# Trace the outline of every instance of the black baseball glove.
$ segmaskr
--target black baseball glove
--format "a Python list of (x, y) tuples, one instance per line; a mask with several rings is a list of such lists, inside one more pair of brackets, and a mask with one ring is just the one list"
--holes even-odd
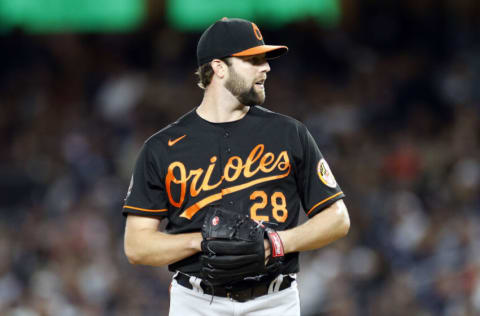
[[(264, 275), (278, 273), (280, 267), (284, 258), (283, 244), (277, 232), (251, 219), (247, 216), (239, 214), (219, 208), (212, 207), (206, 216), (202, 228), (203, 241), (201, 245), (202, 249), (201, 262), (203, 279), (214, 286), (233, 284), (249, 277), (260, 277)], [(264, 242), (266, 238), (270, 244), (271, 254), (266, 265)]]

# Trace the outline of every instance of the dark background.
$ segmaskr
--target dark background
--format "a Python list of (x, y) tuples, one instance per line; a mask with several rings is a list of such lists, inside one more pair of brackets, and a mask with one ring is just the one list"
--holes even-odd
[[(480, 54), (480, 2), (472, 0), (342, 1), (343, 18), (338, 28), (324, 28), (312, 20), (302, 20), (272, 31), (258, 23), (267, 43), (288, 45), (289, 55), (271, 62), (265, 107), (297, 118), (308, 126), (347, 196), (346, 201), (351, 217), (351, 231), (346, 238), (318, 251), (303, 253), (299, 282), (303, 315), (341, 316), (374, 315), (467, 316), (480, 315)], [(202, 93), (194, 78), (196, 43), (200, 34), (179, 32), (169, 28), (163, 17), (163, 1), (151, 1), (148, 19), (138, 31), (120, 34), (76, 34), (30, 35), (17, 28), (0, 36), (0, 315), (166, 315), (169, 306), (168, 289), (171, 275), (166, 268), (130, 266), (123, 252), (124, 219), (120, 212), (137, 152), (146, 138), (201, 102)]]

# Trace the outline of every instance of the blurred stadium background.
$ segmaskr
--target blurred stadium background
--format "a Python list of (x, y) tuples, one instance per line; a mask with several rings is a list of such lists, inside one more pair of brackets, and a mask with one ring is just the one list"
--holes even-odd
[(145, 138), (200, 103), (202, 94), (194, 78), (196, 42), (203, 28), (222, 16), (249, 18), (256, 21), (268, 43), (289, 45), (289, 55), (271, 62), (272, 71), (267, 82), (267, 108), (293, 116), (308, 125), (346, 194), (353, 227), (347, 238), (319, 251), (304, 253), (299, 281), (303, 315), (344, 316), (374, 315), (463, 316), (480, 315), (480, 2), (472, 0), (315, 0), (238, 1), (150, 0), (0, 0), (0, 259), (0, 314), (20, 316), (61, 315), (167, 315), (169, 302), (168, 287), (171, 274), (164, 268), (130, 266), (123, 253), (123, 220), (121, 209), (136, 154)]

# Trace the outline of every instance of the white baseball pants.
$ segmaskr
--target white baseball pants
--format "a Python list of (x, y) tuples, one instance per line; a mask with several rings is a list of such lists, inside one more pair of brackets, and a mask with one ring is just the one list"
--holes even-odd
[(212, 295), (204, 294), (200, 284), (200, 278), (191, 277), (190, 282), (192, 285), (193, 289), (189, 289), (177, 283), (175, 279), (172, 280), (170, 291), (170, 305), (169, 316), (198, 316), (196, 315), (213, 316), (217, 315), (226, 316), (269, 316), (273, 315), (290, 316), (300, 316), (300, 309), (299, 294), (296, 281), (293, 282), (290, 287), (283, 290), (264, 295), (245, 302), (238, 302), (229, 298), (214, 296), (212, 301)]

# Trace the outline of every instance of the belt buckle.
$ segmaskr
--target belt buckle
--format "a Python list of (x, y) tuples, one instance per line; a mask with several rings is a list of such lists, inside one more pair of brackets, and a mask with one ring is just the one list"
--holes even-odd
[(244, 297), (241, 296), (240, 293), (228, 291), (226, 294), (226, 297), (230, 299), (231, 301), (244, 302), (248, 300)]
[(245, 290), (240, 290), (242, 291), (228, 292), (227, 295), (229, 295), (230, 299), (242, 303), (252, 299), (251, 293), (250, 291), (250, 295), (247, 294)]

